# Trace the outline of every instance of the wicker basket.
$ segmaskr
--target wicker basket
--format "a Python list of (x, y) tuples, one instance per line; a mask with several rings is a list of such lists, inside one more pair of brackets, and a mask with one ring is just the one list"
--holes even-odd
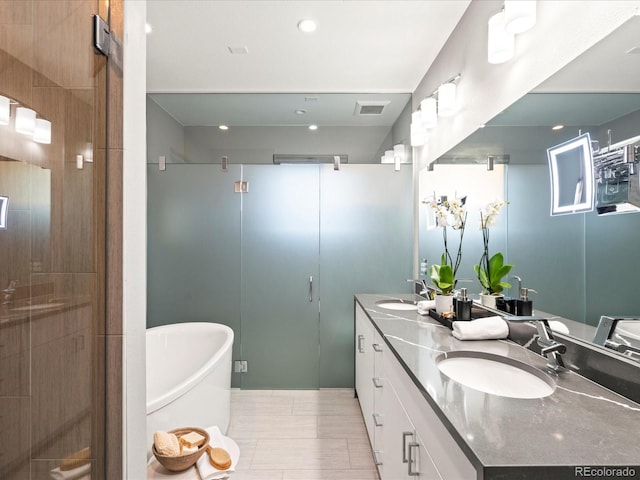
[(178, 456), (167, 456), (159, 454), (156, 449), (154, 444), (152, 447), (152, 452), (159, 463), (168, 470), (175, 472), (183, 471), (193, 466), (204, 452), (205, 452), (210, 440), (209, 434), (203, 429), (195, 427), (185, 427), (171, 430), (167, 433), (174, 433), (178, 438), (193, 431), (196, 432), (205, 437), (205, 440), (196, 452)]

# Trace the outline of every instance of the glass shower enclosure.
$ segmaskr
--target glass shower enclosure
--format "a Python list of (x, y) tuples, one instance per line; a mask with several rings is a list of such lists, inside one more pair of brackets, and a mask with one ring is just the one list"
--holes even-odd
[(163, 172), (155, 165), (148, 165), (148, 327), (180, 322), (201, 321), (228, 324), (235, 332), (233, 360), (246, 362), (247, 371), (233, 373), (233, 387), (260, 389), (304, 389), (353, 387), (353, 295), (359, 293), (391, 293), (410, 292), (413, 286), (405, 281), (412, 275), (412, 172), (409, 166), (396, 173), (390, 165), (342, 165), (338, 171), (331, 165), (229, 165), (225, 172), (218, 164), (168, 164)]

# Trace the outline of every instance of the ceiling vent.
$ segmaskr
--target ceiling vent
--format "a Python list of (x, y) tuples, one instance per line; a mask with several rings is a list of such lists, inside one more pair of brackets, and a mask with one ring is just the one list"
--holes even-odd
[(391, 101), (357, 101), (355, 110), (353, 115), (382, 115), (384, 109)]

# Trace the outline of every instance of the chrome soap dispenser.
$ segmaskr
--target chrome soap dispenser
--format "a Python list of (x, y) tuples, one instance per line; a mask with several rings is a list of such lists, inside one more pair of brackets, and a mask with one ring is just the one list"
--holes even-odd
[(532, 302), (529, 298), (529, 293), (537, 293), (535, 290), (527, 288), (520, 288), (520, 298), (516, 302), (516, 309), (515, 316), (531, 316), (533, 313)]
[(455, 300), (455, 314), (456, 320), (460, 321), (464, 321), (471, 320), (471, 310), (473, 302), (467, 295), (467, 288), (461, 288), (459, 297)]

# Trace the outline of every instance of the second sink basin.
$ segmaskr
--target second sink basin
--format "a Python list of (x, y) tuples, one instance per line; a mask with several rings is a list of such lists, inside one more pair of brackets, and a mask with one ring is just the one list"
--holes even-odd
[(402, 310), (406, 311), (417, 310), (417, 306), (415, 302), (407, 300), (402, 300), (398, 299), (394, 300), (392, 299), (390, 300), (383, 300), (376, 302), (376, 306), (386, 309), (393, 310)]
[(555, 389), (555, 384), (552, 378), (543, 372), (527, 364), (504, 356), (474, 351), (455, 351), (441, 356), (438, 362), (438, 368), (445, 375), (455, 381), (471, 388), (487, 393), (504, 397), (528, 399), (545, 397), (553, 393)]

